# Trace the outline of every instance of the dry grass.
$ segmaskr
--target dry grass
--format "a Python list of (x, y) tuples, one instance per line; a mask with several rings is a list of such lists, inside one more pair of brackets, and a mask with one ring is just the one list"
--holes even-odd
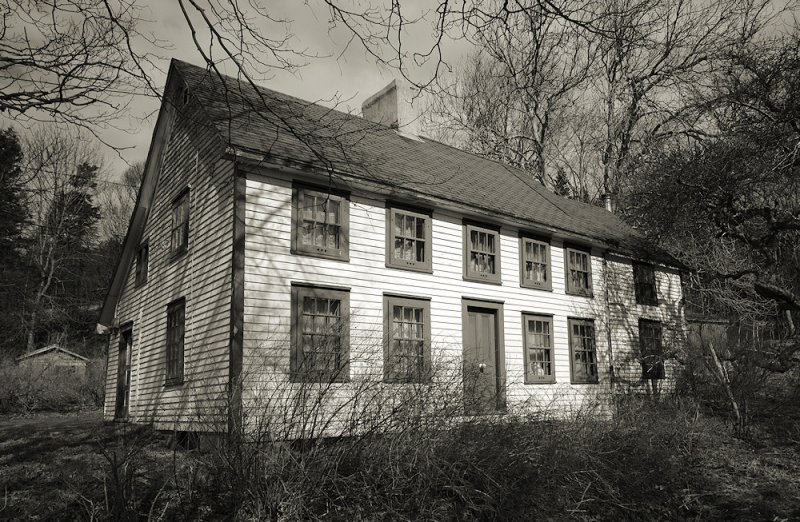
[(252, 468), (248, 485), (233, 481), (223, 462), (254, 465), (244, 454), (237, 461), (230, 452), (169, 450), (169, 435), (101, 422), (98, 412), (0, 419), (0, 519), (212, 520), (265, 518), (350, 520), (399, 519), (447, 519), (660, 520), (800, 520), (800, 446), (755, 432), (750, 440), (736, 439), (722, 421), (684, 407), (635, 405), (627, 408), (612, 422), (583, 422), (472, 424), (429, 438), (423, 448), (418, 440), (376, 436), (361, 440), (330, 440), (312, 447), (282, 444), (258, 453), (260, 467)]

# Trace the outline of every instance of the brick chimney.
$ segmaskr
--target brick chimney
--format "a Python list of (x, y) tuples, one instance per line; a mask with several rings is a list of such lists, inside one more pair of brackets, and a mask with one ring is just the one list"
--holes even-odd
[(395, 79), (382, 89), (362, 102), (362, 116), (366, 119), (376, 123), (388, 126), (397, 130), (398, 134), (413, 139), (420, 139), (421, 131), (420, 120), (418, 108), (421, 103), (419, 98), (415, 99), (419, 94), (419, 90), (403, 79)]

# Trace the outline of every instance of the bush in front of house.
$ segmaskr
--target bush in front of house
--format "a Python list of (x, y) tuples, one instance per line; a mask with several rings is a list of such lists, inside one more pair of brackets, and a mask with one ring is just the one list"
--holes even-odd
[(0, 414), (17, 414), (38, 411), (68, 411), (80, 408), (92, 408), (101, 406), (104, 394), (105, 362), (99, 358), (90, 360), (86, 369), (85, 378), (79, 377), (75, 374), (44, 369), (17, 364), (13, 358), (0, 359)]

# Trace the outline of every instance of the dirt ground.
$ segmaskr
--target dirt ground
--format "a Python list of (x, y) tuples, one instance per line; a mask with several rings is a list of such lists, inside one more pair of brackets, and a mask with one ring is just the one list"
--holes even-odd
[[(0, 417), (0, 520), (88, 520), (107, 510), (103, 503), (103, 491), (109, 463), (104, 453), (115, 444), (122, 426), (102, 422), (102, 412), (96, 410), (71, 413), (47, 413), (18, 417)], [(171, 453), (166, 449), (166, 436), (162, 450), (166, 459)]]

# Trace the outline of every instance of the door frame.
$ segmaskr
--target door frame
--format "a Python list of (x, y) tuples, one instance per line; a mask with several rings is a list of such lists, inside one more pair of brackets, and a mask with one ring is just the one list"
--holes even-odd
[[(123, 375), (124, 364), (130, 361), (130, 365), (128, 371), (132, 378), (132, 353), (134, 344), (133, 331), (133, 322), (129, 321), (120, 326), (119, 331), (117, 362), (117, 379), (114, 418), (116, 420), (126, 420), (129, 416), (130, 410), (131, 388), (131, 382), (129, 382), (126, 390), (120, 380)], [(126, 361), (123, 361), (122, 352), (123, 342), (127, 334), (130, 336), (130, 344), (127, 346), (125, 356)], [(126, 393), (124, 405), (124, 411), (120, 411), (121, 407), (120, 402), (120, 393)]]
[(496, 411), (501, 412), (505, 410), (507, 405), (506, 394), (506, 375), (505, 358), (503, 301), (484, 300), (472, 298), (462, 297), (462, 381), (463, 375), (464, 348), (467, 344), (467, 335), (468, 313), (471, 308), (479, 308), (494, 311), (495, 319), (495, 359), (497, 395)]

